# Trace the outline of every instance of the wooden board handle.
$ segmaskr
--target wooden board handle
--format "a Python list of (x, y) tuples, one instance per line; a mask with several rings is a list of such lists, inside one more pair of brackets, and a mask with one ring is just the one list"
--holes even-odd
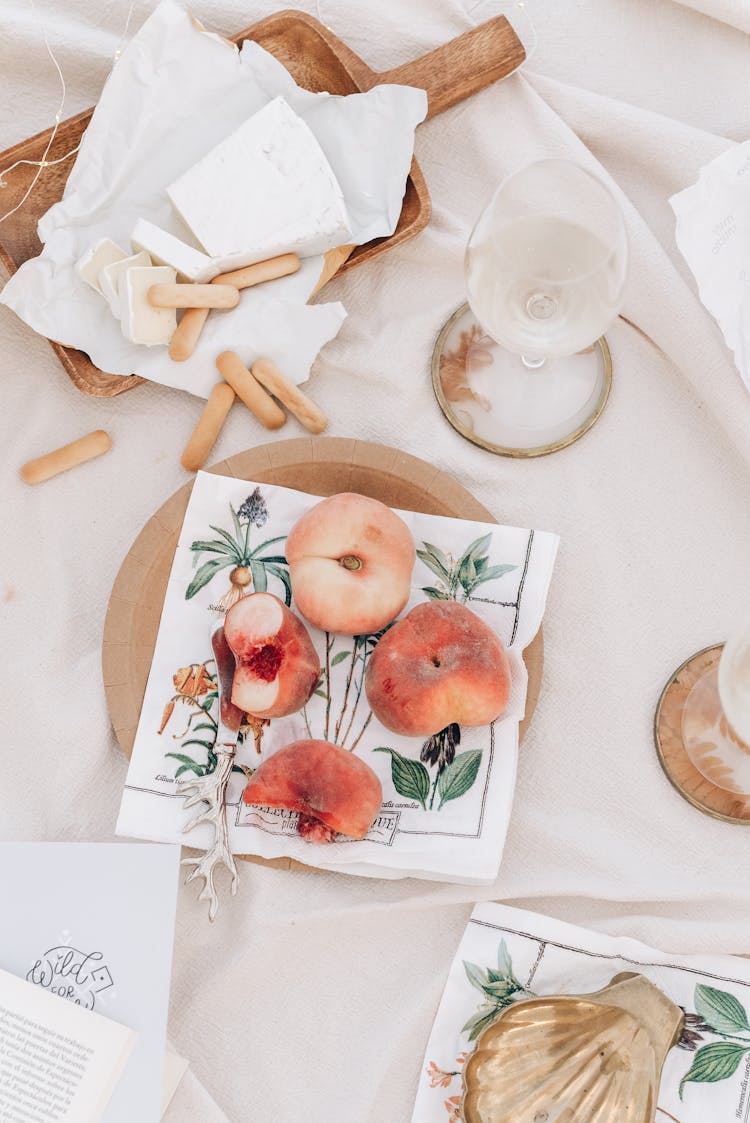
[(524, 46), (505, 16), (499, 16), (474, 28), (417, 60), (385, 72), (374, 75), (371, 84), (393, 83), (425, 89), (428, 95), (428, 119), (513, 72), (527, 58)]

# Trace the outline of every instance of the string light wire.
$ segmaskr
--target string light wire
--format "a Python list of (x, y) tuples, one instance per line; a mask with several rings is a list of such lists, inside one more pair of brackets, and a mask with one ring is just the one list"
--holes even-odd
[[(61, 68), (49, 42), (45, 24), (41, 19), (34, 0), (28, 0), (41, 31), (45, 47), (59, 77), (61, 94), (53, 126), (41, 160), (35, 161), (24, 159), (18, 160), (0, 172), (0, 189), (8, 186), (5, 177), (17, 167), (24, 165), (38, 168), (23, 196), (15, 206), (0, 217), (0, 224), (17, 212), (26, 202), (36, 186), (44, 168), (49, 167), (65, 162), (78, 152), (80, 143), (62, 156), (53, 160), (47, 159), (61, 123), (67, 94), (66, 82)], [(130, 0), (125, 26), (114, 54), (112, 66), (116, 63), (121, 54), (128, 32), (135, 5), (135, 0)]]

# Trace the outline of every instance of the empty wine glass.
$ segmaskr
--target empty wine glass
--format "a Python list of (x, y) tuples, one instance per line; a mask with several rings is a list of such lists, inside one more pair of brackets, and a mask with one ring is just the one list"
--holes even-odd
[(612, 361), (603, 335), (618, 314), (624, 295), (628, 254), (624, 219), (611, 193), (600, 180), (580, 166), (567, 160), (547, 159), (533, 163), (510, 177), (499, 187), (477, 222), (466, 249), (465, 272), (469, 303), (458, 310), (444, 328), (436, 348), (433, 375), (437, 396), (452, 423), (477, 443), (508, 455), (539, 455), (567, 445), (585, 432), (601, 413), (609, 391)]
[(718, 660), (698, 679), (685, 700), (681, 725), (683, 743), (688, 756), (699, 772), (715, 786), (736, 794), (750, 795), (750, 623), (745, 623), (725, 644)]

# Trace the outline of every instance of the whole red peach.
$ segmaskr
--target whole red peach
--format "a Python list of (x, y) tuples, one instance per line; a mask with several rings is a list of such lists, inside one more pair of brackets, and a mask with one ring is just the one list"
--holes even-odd
[(415, 562), (415, 547), (410, 531), (402, 519), (380, 501), (355, 493), (339, 493), (323, 500), (305, 513), (292, 528), (286, 542), (286, 557), (289, 564), (295, 606), (310, 623), (325, 631), (356, 635), (377, 632), (391, 622), (405, 606), (409, 598), (411, 573)]
[(480, 726), (492, 722), (505, 710), (510, 692), (510, 671), (508, 657), (500, 639), (477, 615), (463, 605), (453, 601), (430, 601), (416, 606), (381, 638), (368, 661), (365, 682), (366, 694), (373, 713), (384, 726), (393, 732), (407, 736), (431, 736), (452, 723), (467, 726)]
[(311, 639), (304, 625), (286, 605), (272, 594), (257, 592), (241, 598), (228, 610), (224, 625), (224, 635), (236, 661), (231, 702), (245, 713), (260, 717), (281, 717), (297, 711), (310, 699), (320, 676), (320, 663)]
[(300, 813), (299, 832), (309, 842), (329, 842), (336, 832), (357, 839), (364, 838), (380, 810), (382, 799), (382, 789), (378, 777), (367, 764), (351, 752), (329, 742), (318, 740), (299, 740), (281, 749), (262, 763), (249, 780), (242, 796), (244, 803), (277, 808), (283, 808)]

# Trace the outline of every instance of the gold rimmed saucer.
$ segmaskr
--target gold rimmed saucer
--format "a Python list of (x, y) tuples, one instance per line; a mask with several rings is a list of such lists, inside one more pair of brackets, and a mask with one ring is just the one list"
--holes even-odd
[(492, 382), (492, 352), (502, 353), (502, 348), (480, 330), (467, 303), (456, 310), (441, 329), (434, 347), (431, 366), (433, 390), (443, 413), (453, 428), (473, 444), (499, 455), (516, 458), (530, 458), (548, 455), (571, 445), (587, 433), (599, 418), (608, 400), (612, 384), (612, 358), (606, 339), (602, 337), (577, 359), (585, 360), (590, 366), (591, 391), (586, 393), (569, 425), (563, 424), (563, 431), (555, 432), (552, 425), (546, 437), (542, 426), (533, 443), (526, 443), (520, 434), (514, 444), (498, 442), (492, 439), (492, 428), (502, 424), (502, 403), (492, 401), (486, 391)]
[[(750, 825), (750, 797), (711, 781), (709, 777), (712, 767), (720, 767), (719, 763), (711, 760), (711, 747), (707, 743), (700, 771), (688, 753), (683, 736), (683, 718), (690, 694), (700, 681), (717, 668), (724, 645), (718, 644), (703, 649), (686, 660), (670, 677), (661, 694), (656, 711), (654, 725), (654, 737), (657, 754), (666, 775), (676, 790), (696, 809), (723, 822)], [(717, 773), (715, 778), (724, 784), (728, 781)]]

